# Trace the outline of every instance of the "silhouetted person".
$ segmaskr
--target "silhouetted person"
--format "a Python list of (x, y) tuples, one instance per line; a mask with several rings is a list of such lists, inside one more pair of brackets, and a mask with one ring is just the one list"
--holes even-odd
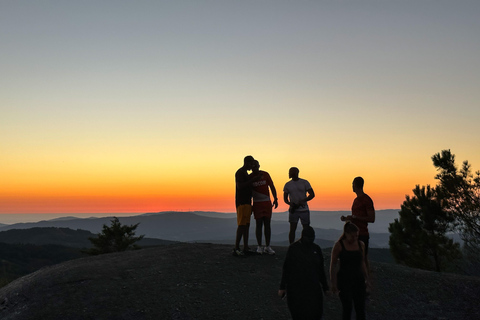
[[(277, 193), (273, 182), (269, 174), (265, 171), (259, 170), (260, 166), (259, 162), (255, 160), (253, 169), (251, 170), (253, 175), (259, 174), (259, 179), (252, 183), (253, 207), (253, 211), (256, 222), (256, 235), (258, 247), (257, 248), (257, 253), (262, 254), (262, 253), (275, 254), (275, 251), (270, 247), (271, 231), (271, 227), (272, 207), (277, 208), (278, 206), (278, 202)], [(265, 242), (266, 246), (262, 249), (262, 230), (264, 226)], [(273, 204), (271, 203), (269, 188), (271, 191), (274, 199)]]
[(314, 192), (310, 184), (307, 180), (299, 178), (299, 169), (295, 167), (289, 168), (289, 177), (291, 180), (284, 185), (284, 201), (289, 207), (289, 222), (290, 224), (289, 241), (291, 245), (294, 241), (298, 222), (300, 219), (303, 227), (309, 226), (310, 222), (310, 214), (307, 202), (313, 199), (315, 196)]
[(342, 221), (350, 221), (354, 223), (359, 229), (359, 238), (365, 245), (365, 261), (368, 271), (370, 270), (368, 258), (369, 238), (368, 223), (375, 223), (375, 213), (374, 204), (372, 200), (368, 195), (364, 193), (363, 189), (364, 185), (364, 179), (361, 177), (355, 177), (352, 183), (352, 187), (353, 191), (358, 196), (354, 199), (351, 210), (353, 215), (343, 216), (341, 218)]
[[(355, 308), (356, 320), (364, 320), (366, 316), (365, 313), (365, 302), (368, 277), (365, 261), (365, 244), (358, 239), (359, 230), (357, 226), (350, 222), (346, 222), (342, 236), (335, 244), (332, 250), (330, 268), (331, 285), (333, 294), (339, 291), (339, 295), (342, 305), (342, 320), (347, 320), (351, 319), (352, 309), (352, 303)], [(339, 262), (339, 269), (337, 274), (337, 265)]]
[(287, 303), (293, 320), (316, 320), (322, 318), (323, 310), (323, 298), (324, 292), (328, 291), (328, 286), (325, 273), (323, 255), (320, 247), (314, 243), (315, 233), (312, 227), (306, 226), (302, 231), (302, 236), (300, 240), (290, 245), (284, 262), (281, 283), (278, 295), (283, 298), (286, 293)]
[[(251, 156), (246, 156), (244, 159), (244, 164), (235, 174), (236, 189), (235, 200), (237, 216), (237, 226), (235, 245), (233, 255), (238, 256), (244, 255), (244, 252), (248, 252), (248, 241), (250, 221), (250, 217), (252, 213), (252, 207), (251, 203), (252, 199), (252, 182), (259, 177), (253, 175), (249, 175), (247, 171), (253, 169), (255, 159)], [(244, 251), (240, 251), (240, 243), (243, 236), (244, 242)]]

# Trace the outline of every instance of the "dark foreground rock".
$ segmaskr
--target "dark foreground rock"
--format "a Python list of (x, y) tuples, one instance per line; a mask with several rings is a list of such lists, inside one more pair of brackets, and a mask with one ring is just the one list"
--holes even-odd
[[(241, 258), (231, 256), (231, 246), (207, 244), (176, 244), (173, 245), (79, 259), (42, 269), (15, 281), (0, 290), (0, 319), (159, 319), (189, 320), (194, 319), (290, 319), (285, 302), (276, 297), (286, 248), (278, 248), (275, 256), (249, 256)], [(478, 300), (480, 296), (480, 278), (434, 273), (387, 264), (373, 262), (372, 275), (374, 286), (371, 296), (367, 302), (367, 319), (480, 319)], [(338, 297), (329, 295), (325, 300), (325, 320), (341, 319), (341, 307)]]

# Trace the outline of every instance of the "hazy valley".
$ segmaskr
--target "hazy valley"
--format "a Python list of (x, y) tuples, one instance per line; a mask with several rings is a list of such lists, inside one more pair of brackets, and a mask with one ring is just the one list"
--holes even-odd
[[(119, 217), (121, 224), (138, 224), (137, 235), (143, 234), (147, 238), (154, 238), (173, 241), (190, 242), (207, 242), (227, 244), (233, 244), (236, 227), (236, 217), (234, 213), (203, 212), (162, 212), (158, 213), (149, 213), (128, 217)], [(25, 229), (37, 227), (45, 227), (68, 228), (75, 230), (79, 229), (97, 233), (101, 231), (103, 224), (109, 225), (112, 217), (88, 218), (63, 217), (51, 220), (27, 223), (19, 223), (1, 226), (0, 232), (15, 229)], [(348, 214), (348, 212), (336, 211), (329, 212), (325, 211), (314, 211), (311, 215), (311, 224), (317, 231), (317, 241), (323, 247), (329, 247), (340, 236), (343, 225), (339, 216)], [(376, 222), (369, 226), (371, 235), (370, 246), (374, 248), (388, 248), (388, 224), (398, 217), (398, 210), (378, 210), (376, 217)], [(272, 214), (272, 245), (288, 246), (288, 216), (286, 212)], [(255, 245), (254, 233), (255, 223), (252, 219), (250, 244)]]

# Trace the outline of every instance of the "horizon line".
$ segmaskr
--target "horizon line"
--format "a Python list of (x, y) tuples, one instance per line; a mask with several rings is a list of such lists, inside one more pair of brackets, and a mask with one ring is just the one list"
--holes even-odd
[[(25, 215), (23, 214), (40, 215), (71, 215), (80, 214), (84, 215), (91, 214), (95, 215), (104, 214), (123, 214), (121, 215), (130, 214), (148, 214), (155, 213), (178, 212), (196, 212), (217, 213), (221, 213), (226, 214), (237, 213), (234, 211), (228, 211), (202, 210), (165, 210), (161, 211), (147, 211), (129, 212), (58, 212), (31, 212), (11, 213), (5, 212), (0, 214), (1, 215)], [(350, 212), (352, 209), (337, 209), (333, 210), (319, 209), (313, 209), (309, 212)], [(384, 209), (375, 209), (376, 212), (380, 211), (399, 210), (401, 208), (388, 208)], [(287, 210), (283, 211), (279, 211), (272, 213), (284, 213), (289, 211)]]

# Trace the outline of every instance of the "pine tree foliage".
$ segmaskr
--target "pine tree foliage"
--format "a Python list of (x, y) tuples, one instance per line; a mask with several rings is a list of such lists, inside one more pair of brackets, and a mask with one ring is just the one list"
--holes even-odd
[(447, 211), (456, 218), (456, 228), (460, 233), (466, 249), (480, 254), (480, 171), (477, 171), (474, 176), (471, 171), (471, 166), (468, 161), (464, 161), (460, 170), (455, 164), (455, 156), (448, 150), (444, 150), (440, 153), (435, 154), (432, 158), (434, 165), (438, 172), (435, 178), (439, 180), (439, 190)]
[(464, 242), (464, 251), (469, 259), (480, 257), (480, 170), (472, 175), (471, 166), (466, 160), (459, 169), (455, 163), (455, 155), (449, 150), (443, 150), (430, 158), (437, 171), (436, 177), (438, 184), (433, 188), (415, 186), (413, 198), (408, 196), (401, 207), (400, 218), (390, 225), (390, 249), (397, 262), (416, 267), (440, 271), (445, 267), (445, 263), (460, 256), (459, 246), (445, 235), (449, 232), (459, 232)]
[(400, 218), (395, 220), (389, 227), (390, 235), (389, 243), (392, 254), (397, 262), (416, 268), (439, 271), (443, 271), (448, 262), (460, 257), (459, 245), (445, 235), (451, 227), (454, 218), (444, 210), (437, 196), (438, 189), (427, 186), (421, 187), (417, 185), (413, 192), (413, 197), (406, 196), (406, 199), (402, 205), (399, 213)]
[(86, 251), (88, 253), (94, 255), (114, 252), (125, 251), (131, 249), (137, 249), (136, 242), (142, 239), (145, 235), (135, 236), (135, 231), (139, 224), (131, 225), (122, 225), (117, 217), (114, 217), (111, 221), (111, 226), (103, 225), (103, 231), (97, 235), (99, 236), (89, 238), (94, 247)]

